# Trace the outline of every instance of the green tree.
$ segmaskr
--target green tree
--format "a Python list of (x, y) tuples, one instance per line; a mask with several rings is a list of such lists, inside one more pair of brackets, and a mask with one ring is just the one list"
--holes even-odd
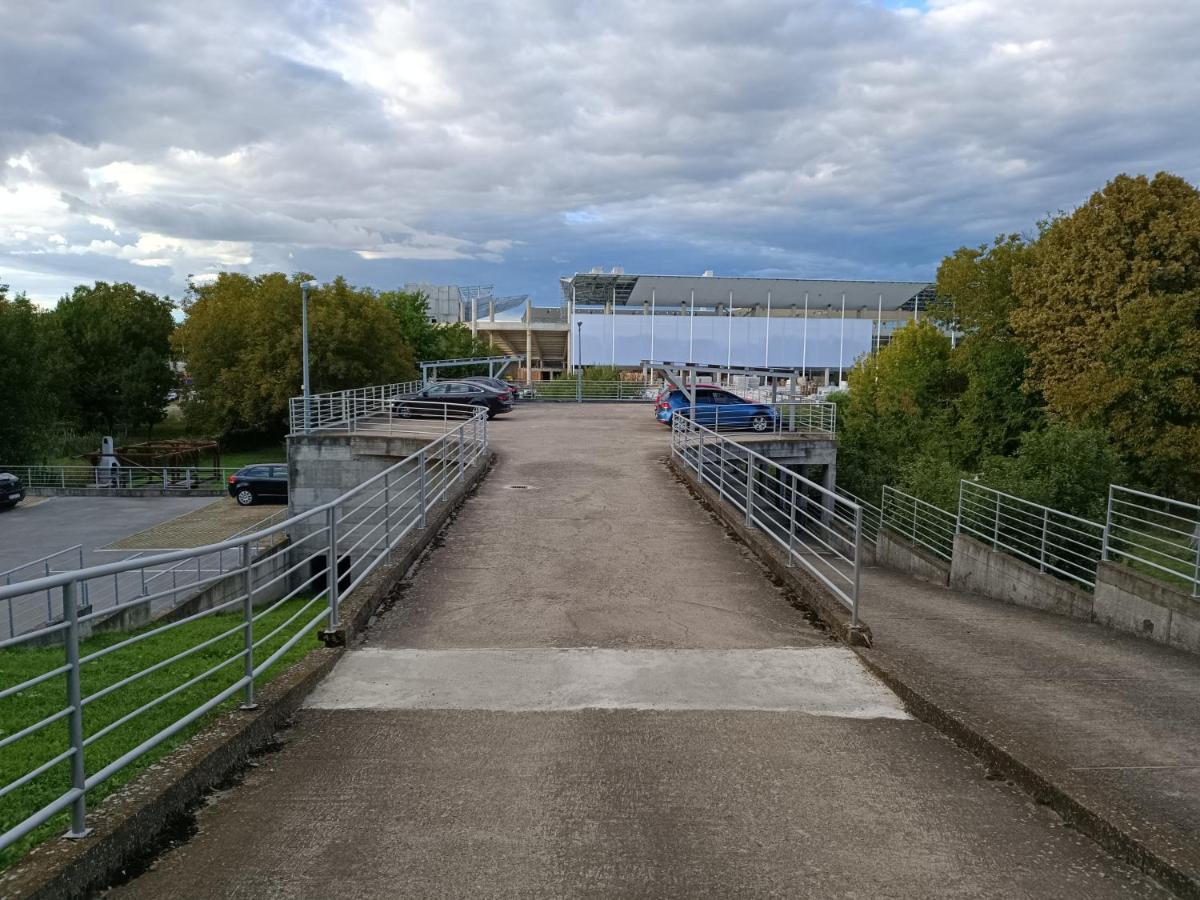
[(174, 326), (172, 301), (141, 290), (128, 283), (110, 284), (98, 281), (91, 287), (81, 285), (60, 301), (54, 313), (62, 340), (61, 372), (73, 412), (84, 428), (102, 424), (110, 433), (118, 423), (152, 426), (165, 417), (165, 395), (176, 381), (171, 365), (171, 336)]
[(929, 321), (910, 322), (895, 332), (890, 342), (877, 354), (863, 357), (848, 374), (849, 394), (839, 399), (839, 480), (859, 496), (876, 503), (884, 484), (897, 484), (903, 465), (922, 453), (945, 459), (947, 455), (945, 440), (954, 420), (954, 402), (961, 388), (961, 380), (951, 366), (951, 340)]
[(32, 462), (43, 454), (60, 406), (55, 375), (54, 329), (49, 315), (38, 310), (23, 293), (8, 297), (8, 285), (0, 284), (0, 395), (3, 399), (3, 412), (0, 416), (0, 462), (16, 464)]
[[(191, 423), (221, 436), (240, 429), (280, 433), (287, 427), (288, 399), (302, 393), (301, 283), (310, 276), (275, 273), (254, 277), (224, 272), (212, 283), (191, 286), (183, 305), (187, 317), (176, 333), (175, 344), (193, 380), (194, 395), (185, 408)], [(396, 319), (373, 291), (353, 287), (340, 277), (310, 292), (309, 323), (312, 390), (316, 393), (412, 379), (416, 374), (411, 350)]]
[(1079, 428), (1105, 428), (1139, 480), (1155, 489), (1193, 497), (1200, 486), (1200, 192), (1181, 178), (1161, 172), (1152, 179), (1119, 175), (1078, 209), (1044, 224), (1026, 265), (1017, 270), (1013, 284), (1022, 304), (1012, 315), (1014, 330), (1029, 352), (1028, 387), (1043, 393), (1049, 410)]
[[(388, 291), (380, 293), (379, 298), (395, 317), (405, 338), (411, 344), (416, 361), (423, 361), (483, 357), (495, 355), (487, 341), (472, 334), (470, 328), (465, 323), (436, 323), (431, 321), (426, 295), (421, 292)], [(471, 374), (480, 374), (481, 370), (476, 367), (443, 369), (438, 371), (438, 377), (442, 379)]]
[(952, 442), (957, 465), (973, 470), (985, 457), (1015, 453), (1022, 434), (1041, 420), (1041, 398), (1035, 393), (1023, 391), (1028, 361), (1024, 346), (1014, 337), (1010, 316), (1019, 304), (1013, 290), (1013, 273), (1027, 261), (1031, 251), (1029, 243), (1016, 234), (998, 236), (990, 246), (962, 247), (944, 259), (938, 270), (936, 284), (937, 302), (932, 311), (937, 321), (963, 335), (952, 356), (953, 369), (963, 378), (966, 387), (956, 401), (957, 423)]

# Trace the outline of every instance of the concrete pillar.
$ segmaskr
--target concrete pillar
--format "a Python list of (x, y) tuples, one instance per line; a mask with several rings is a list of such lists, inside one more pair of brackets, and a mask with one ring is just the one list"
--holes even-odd
[(531, 300), (527, 300), (527, 306), (525, 318), (526, 330), (526, 377), (527, 387), (532, 387), (532, 366), (533, 362), (532, 347), (532, 333), (531, 329), (532, 313), (532, 305)]
[[(836, 485), (836, 463), (831, 462), (826, 464), (823, 479), (822, 485), (827, 491), (834, 492)], [(822, 517), (824, 523), (829, 524), (831, 520), (835, 505), (835, 500), (831, 497), (825, 495), (824, 500), (825, 512)]]
[(826, 367), (824, 371), (824, 385), (829, 387), (830, 381), (830, 373), (831, 371), (829, 367)]

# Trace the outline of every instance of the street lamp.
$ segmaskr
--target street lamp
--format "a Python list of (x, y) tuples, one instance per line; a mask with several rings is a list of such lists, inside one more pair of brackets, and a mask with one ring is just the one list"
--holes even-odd
[(304, 423), (304, 433), (309, 434), (311, 426), (311, 417), (310, 408), (311, 394), (309, 364), (308, 320), (308, 293), (310, 289), (319, 286), (319, 282), (311, 280), (300, 283), (302, 298), (302, 367), (303, 389)]
[(577, 338), (576, 345), (577, 371), (581, 371), (582, 367), (582, 357), (581, 334), (583, 322), (582, 320), (577, 320)]

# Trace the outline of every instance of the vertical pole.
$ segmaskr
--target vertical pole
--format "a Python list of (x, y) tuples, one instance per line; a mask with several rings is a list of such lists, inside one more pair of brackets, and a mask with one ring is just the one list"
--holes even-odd
[(254, 647), (253, 626), (253, 580), (251, 568), (251, 557), (248, 543), (240, 547), (240, 564), (243, 571), (243, 629), (244, 677), (246, 678), (241, 709), (252, 710), (257, 708), (254, 686), (254, 666), (253, 651)]
[(308, 287), (303, 283), (301, 287), (302, 297), (302, 366), (304, 412), (303, 417), (303, 429), (306, 434), (311, 431), (311, 392), (309, 370), (308, 313)]
[(329, 605), (328, 626), (329, 630), (336, 630), (339, 626), (339, 579), (337, 551), (337, 508), (335, 503), (327, 509), (328, 555), (327, 585)]
[(841, 320), (839, 342), (839, 364), (838, 369), (839, 373), (838, 380), (838, 388), (840, 389), (843, 377), (844, 334), (845, 316), (845, 293), (843, 292), (841, 298)]
[(691, 289), (690, 296), (689, 335), (689, 347), (687, 361), (689, 363), (694, 362), (693, 348), (694, 330), (695, 300), (695, 292)]
[(853, 568), (853, 589), (850, 628), (856, 630), (859, 626), (859, 603), (861, 579), (861, 572), (862, 516), (862, 507), (856, 505), (854, 530), (855, 534)]
[[(46, 592), (47, 623), (53, 622), (52, 601), (52, 589), (47, 587)], [(43, 562), (44, 573), (45, 577), (49, 577), (50, 573), (50, 568), (49, 559)], [(64, 615), (65, 617), (65, 608)]]
[(390, 472), (385, 472), (384, 477), (384, 520), (385, 542), (385, 552), (390, 551), (392, 542), (391, 539), (391, 503)]
[(81, 838), (90, 832), (86, 825), (86, 773), (84, 759), (84, 748), (77, 598), (78, 582), (72, 581), (63, 586), (64, 617), (68, 625), (65, 637), (66, 661), (67, 705), (71, 711), (68, 718), (69, 738), (72, 752), (71, 763), (71, 774), (72, 790), (78, 792), (71, 806), (71, 824), (67, 836), (73, 838)]
[(615, 367), (615, 334), (616, 328), (615, 324), (616, 318), (616, 289), (614, 280), (614, 285), (612, 291), (611, 314), (612, 318), (610, 323), (611, 333), (610, 367)]
[(727, 335), (727, 361), (726, 368), (731, 367), (731, 352), (732, 330), (733, 308), (733, 290), (729, 291), (729, 309)]
[(1039, 558), (1039, 567), (1041, 572), (1045, 574), (1046, 568), (1046, 555), (1049, 508), (1043, 507), (1043, 517), (1041, 539), (1041, 544)]
[(802, 361), (801, 370), (804, 377), (807, 378), (807, 341), (809, 302), (809, 293), (805, 291), (804, 300), (804, 313), (802, 333)]
[(656, 304), (656, 291), (652, 288), (651, 304), (650, 341), (650, 353), (648, 359), (655, 360), (654, 350), (655, 352), (655, 326)]
[(1110, 557), (1110, 549), (1111, 529), (1113, 514), (1114, 486), (1110, 484), (1108, 495), (1105, 524), (1102, 538), (1101, 561), (1107, 561)]
[(418, 454), (419, 496), (419, 527), (424, 528), (426, 525), (426, 512), (428, 491), (426, 457), (426, 452), (422, 449)]
[[(703, 485), (703, 469), (704, 447), (704, 436), (701, 430), (698, 434), (698, 447), (696, 471), (697, 471), (697, 480)], [(10, 603), (10, 612), (11, 610), (11, 601)]]
[(1001, 497), (999, 492), (994, 492), (995, 505), (994, 524), (993, 549), (998, 551), (999, 524), (1000, 518)]
[(787, 468), (783, 470), (790, 473), (789, 477), (791, 482), (789, 512), (789, 525), (786, 566), (794, 568), (794, 542), (796, 519), (798, 477)]
[(576, 301), (576, 289), (573, 277), (572, 279), (570, 301), (568, 306), (567, 329), (567, 339), (565, 359), (566, 364), (573, 368), (576, 354), (575, 340), (572, 331), (572, 326), (574, 321)]
[(877, 355), (880, 349), (882, 321), (882, 308), (883, 296), (881, 292), (879, 295), (879, 303), (877, 317), (876, 330), (875, 351)]
[(532, 322), (532, 301), (527, 299), (526, 320), (526, 379), (527, 387), (531, 387), (532, 383), (532, 332), (531, 328)]
[(168, 488), (168, 472), (167, 467), (163, 466), (161, 470), (161, 479), (162, 489), (165, 490)]
[(962, 517), (964, 486), (964, 479), (960, 479), (958, 501), (958, 506), (956, 512), (955, 535), (962, 533)]
[(747, 450), (747, 467), (746, 490), (745, 513), (745, 523), (748, 527), (752, 525), (753, 495), (754, 486), (755, 464), (753, 455)]
[[(13, 606), (13, 598), (9, 598), (7, 602), (8, 604), (8, 625), (9, 637), (15, 637), (15, 620)], [(6, 576), (6, 586), (11, 586), (11, 575)]]
[(456, 481), (460, 481), (464, 477), (465, 465), (465, 423), (457, 429), (458, 433), (458, 437), (457, 460), (458, 464)]
[[(764, 341), (764, 367), (769, 367), (769, 348), (770, 328), (771, 298), (771, 292), (769, 289), (767, 293), (766, 320), (766, 325)], [(774, 400), (774, 391), (773, 393), (773, 402)]]
[(727, 442), (725, 439), (718, 437), (718, 445), (720, 449), (719, 474), (719, 482), (718, 486), (719, 496), (724, 501), (724, 487), (726, 460), (725, 446)]

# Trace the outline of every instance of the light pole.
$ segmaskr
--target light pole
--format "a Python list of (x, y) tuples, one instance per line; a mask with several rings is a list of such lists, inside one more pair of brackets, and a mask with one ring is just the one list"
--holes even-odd
[(577, 371), (582, 371), (582, 355), (581, 334), (583, 322), (582, 320), (576, 320), (577, 330), (576, 353)]
[(311, 414), (310, 409), (311, 393), (309, 365), (308, 318), (307, 312), (308, 306), (308, 293), (311, 288), (319, 286), (318, 281), (311, 280), (300, 283), (302, 298), (302, 367), (303, 389), (304, 423), (304, 434), (310, 433), (311, 423)]

